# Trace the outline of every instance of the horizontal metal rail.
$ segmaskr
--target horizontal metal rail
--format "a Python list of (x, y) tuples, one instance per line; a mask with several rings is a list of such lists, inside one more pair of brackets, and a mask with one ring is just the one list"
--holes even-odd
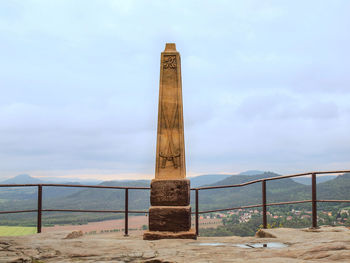
[(349, 202), (350, 204), (350, 200), (317, 200), (317, 202), (342, 202), (346, 203)]
[(38, 210), (36, 209), (34, 210), (24, 210), (10, 211), (0, 211), (0, 214), (5, 214), (18, 213), (22, 213), (33, 212), (37, 212)]
[[(91, 213), (125, 213), (125, 210), (84, 210), (66, 209), (43, 209), (40, 211), (45, 212), (74, 212)], [(132, 210), (128, 210), (128, 213), (148, 213), (148, 211), (142, 211), (138, 210), (134, 211)]]
[(258, 183), (264, 181), (269, 181), (283, 179), (290, 178), (294, 177), (307, 176), (314, 174), (333, 174), (350, 173), (350, 170), (344, 170), (342, 171), (337, 171), (317, 172), (312, 172), (296, 174), (291, 175), (281, 176), (266, 178), (259, 179), (240, 184), (228, 185), (216, 186), (200, 187), (190, 189), (192, 190), (208, 190), (212, 189), (229, 188), (246, 186), (252, 184)]
[(133, 186), (128, 187), (116, 186), (103, 186), (97, 185), (99, 186), (93, 185), (85, 185), (65, 184), (0, 184), (0, 187), (37, 187), (41, 185), (41, 186), (50, 187), (70, 187), (87, 188), (106, 189), (124, 189), (143, 190), (148, 190), (151, 188), (149, 187), (131, 187)]

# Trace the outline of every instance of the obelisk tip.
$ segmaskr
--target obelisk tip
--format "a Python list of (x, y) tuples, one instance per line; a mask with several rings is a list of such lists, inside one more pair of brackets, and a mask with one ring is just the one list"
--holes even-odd
[(166, 43), (165, 50), (163, 51), (167, 51), (170, 52), (175, 51), (176, 53), (176, 44), (174, 43)]

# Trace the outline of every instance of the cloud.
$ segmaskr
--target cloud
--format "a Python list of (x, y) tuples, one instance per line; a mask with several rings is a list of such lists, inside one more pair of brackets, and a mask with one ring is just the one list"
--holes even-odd
[(112, 1), (10, 1), (0, 3), (0, 142), (0, 174), (13, 175), (24, 172), (37, 174), (52, 173), (56, 175), (93, 174), (100, 170), (112, 175), (139, 174), (149, 175), (154, 173), (159, 75), (159, 58), (166, 42), (176, 42), (182, 58), (182, 68), (187, 167), (189, 173), (228, 172), (234, 173), (247, 169), (275, 170), (283, 173), (322, 169), (343, 168), (349, 158), (348, 137), (350, 114), (348, 103), (350, 99), (348, 69), (350, 65), (348, 1), (323, 2), (307, 1), (282, 2), (278, 1)]
[(242, 103), (237, 110), (237, 115), (242, 118), (267, 120), (272, 119), (276, 120), (303, 119), (319, 120), (328, 119), (333, 119), (339, 117), (339, 113), (338, 106), (333, 102), (323, 102), (318, 99), (306, 100), (302, 98), (298, 98), (282, 94), (271, 94), (268, 96), (251, 96), (246, 99)]

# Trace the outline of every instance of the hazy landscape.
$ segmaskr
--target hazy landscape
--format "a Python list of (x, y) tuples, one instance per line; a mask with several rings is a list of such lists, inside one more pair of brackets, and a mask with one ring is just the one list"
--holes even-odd
[[(43, 187), (43, 209), (77, 209), (124, 210), (124, 191), (111, 189), (92, 189), (52, 187)], [(236, 225), (236, 229), (240, 228), (241, 235), (252, 234), (261, 223), (260, 209), (248, 209), (235, 213), (231, 212), (206, 214), (201, 215), (200, 222), (203, 234), (210, 235), (226, 235), (232, 232), (223, 229), (228, 226)], [(199, 198), (199, 210), (205, 210), (227, 208), (261, 203), (261, 184), (255, 184), (237, 188), (209, 190), (200, 191)], [(43, 219), (44, 231), (50, 231), (51, 227), (59, 225), (84, 225), (90, 222), (97, 222), (107, 220), (114, 220), (115, 227), (103, 227), (107, 223), (95, 224), (96, 231), (122, 231), (124, 214), (112, 214), (48, 212), (43, 212)], [(310, 178), (303, 177), (298, 180), (286, 179), (267, 182), (267, 202), (278, 202), (311, 199), (311, 187), (308, 182)], [(309, 212), (312, 205), (307, 203), (274, 207), (267, 209), (272, 213), (268, 216), (270, 225), (278, 226), (282, 224), (294, 227), (304, 227), (310, 225), (311, 220)], [(36, 209), (37, 201), (37, 187), (18, 187), (14, 188), (0, 188), (0, 211)], [(318, 177), (317, 191), (318, 199), (332, 199), (343, 200), (350, 199), (350, 173), (336, 176), (322, 176)], [(191, 178), (191, 187), (228, 185), (237, 184), (258, 179), (273, 177), (279, 175), (271, 172), (250, 171), (237, 175), (204, 175)], [(24, 213), (22, 214), (1, 214), (0, 226), (15, 226), (36, 227), (36, 213)], [(149, 190), (130, 190), (129, 197), (129, 210), (145, 210), (149, 209)], [(98, 185), (119, 186), (134, 186), (149, 187), (150, 181), (146, 180), (125, 180), (123, 181), (108, 181), (102, 182)], [(49, 183), (53, 181), (34, 178), (27, 175), (20, 175), (2, 182), (2, 184), (41, 183)], [(347, 204), (332, 203), (328, 204), (319, 204), (319, 213), (332, 211), (335, 218), (342, 209), (347, 208)], [(147, 220), (139, 218), (135, 214), (137, 224), (129, 227), (140, 230), (147, 228)], [(288, 218), (295, 215), (291, 211), (304, 211), (304, 213), (296, 217), (294, 221)], [(61, 181), (61, 183), (72, 184), (86, 184), (86, 182), (77, 182)], [(219, 226), (219, 230), (204, 230), (204, 228), (213, 227), (209, 224), (214, 224), (215, 229)], [(83, 228), (88, 232), (94, 232), (90, 226)], [(191, 202), (194, 210), (194, 196), (192, 191)], [(319, 222), (333, 224), (338, 222), (334, 221)]]

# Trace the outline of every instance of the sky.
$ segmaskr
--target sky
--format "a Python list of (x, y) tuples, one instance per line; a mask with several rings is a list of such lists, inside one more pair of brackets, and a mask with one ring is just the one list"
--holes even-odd
[(35, 176), (75, 177), (106, 180), (154, 178), (155, 162), (160, 56), (167, 42), (174, 42), (181, 55), (187, 176), (221, 173), (233, 174), (253, 169), (286, 174), (312, 171), (350, 169), (350, 33), (350, 0), (276, 1), (249, 0), (235, 1), (202, 1), (62, 0), (58, 1), (36, 0), (3, 0), (0, 4), (0, 180), (25, 173)]

